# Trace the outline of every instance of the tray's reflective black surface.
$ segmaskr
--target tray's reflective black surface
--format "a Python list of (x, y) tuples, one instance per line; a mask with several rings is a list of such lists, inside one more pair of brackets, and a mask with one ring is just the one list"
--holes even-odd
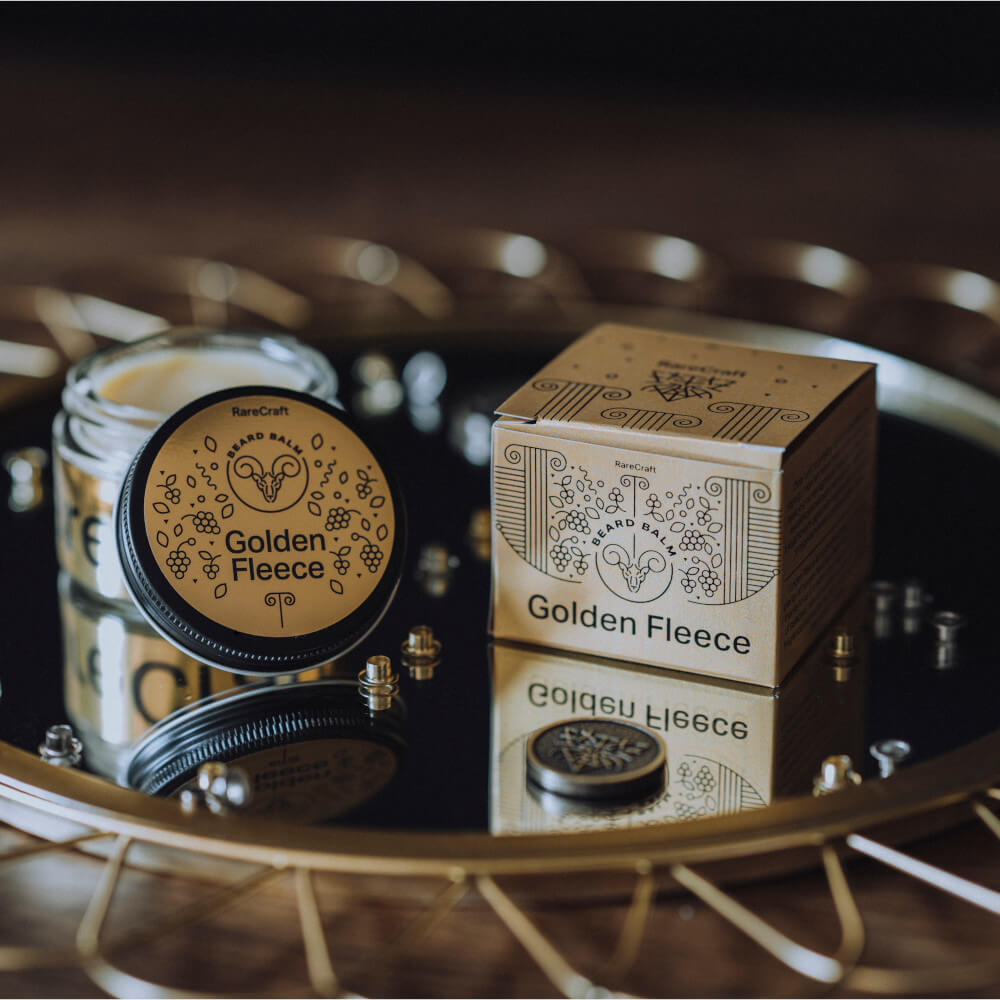
[[(491, 734), (499, 725), (491, 694), (491, 661), (487, 632), (490, 563), (479, 532), (490, 497), (487, 471), (489, 415), (494, 404), (541, 365), (552, 352), (523, 339), (516, 356), (505, 351), (503, 338), (481, 338), (473, 350), (453, 338), (435, 347), (447, 370), (447, 385), (437, 399), (421, 394), (419, 377), (433, 385), (433, 371), (410, 368), (402, 387), (391, 379), (365, 386), (350, 374), (356, 358), (330, 354), (341, 376), (345, 402), (355, 393), (355, 410), (396, 468), (408, 504), (412, 541), (399, 594), (377, 630), (335, 668), (341, 676), (354, 677), (368, 654), (389, 654), (400, 674), (403, 717), (391, 742), (393, 760), (371, 784), (372, 795), (345, 813), (334, 809), (333, 821), (402, 829), (498, 829), (496, 771), (491, 802)], [(815, 712), (850, 712), (850, 746), (826, 748), (854, 752), (858, 769), (869, 779), (878, 773), (865, 748), (876, 739), (895, 736), (913, 745), (912, 762), (925, 760), (995, 729), (999, 681), (992, 609), (997, 548), (991, 518), (998, 457), (947, 432), (885, 414), (881, 422), (875, 577), (898, 581), (913, 576), (924, 582), (936, 608), (953, 608), (968, 615), (958, 663), (940, 667), (926, 620), (907, 620), (897, 611), (882, 623), (849, 681), (834, 682), (825, 653), (815, 676), (821, 680), (800, 683)], [(187, 703), (220, 688), (206, 667), (187, 675), (168, 664), (158, 672), (149, 705), (131, 705), (132, 727), (110, 724), (133, 685), (101, 669), (101, 643), (129, 634), (129, 621), (115, 623), (115, 609), (74, 611), (68, 624), (78, 642), (65, 665), (50, 502), (28, 512), (0, 511), (2, 550), (0, 665), (0, 738), (33, 753), (48, 726), (89, 705), (96, 730), (119, 732), (121, 750), (104, 748), (98, 771), (127, 773), (127, 740), (163, 713), (163, 705)], [(691, 753), (689, 747), (675, 754), (673, 809), (658, 813), (640, 805), (645, 822), (708, 814), (707, 793), (729, 778), (710, 754)], [(54, 396), (7, 414), (0, 436), (0, 451), (29, 444), (48, 445), (49, 423), (59, 403)], [(430, 678), (418, 680), (399, 664), (399, 645), (414, 624), (431, 624), (443, 644), (442, 659)], [(780, 765), (789, 780), (773, 784), (775, 794), (805, 793), (819, 758), (800, 742)], [(758, 806), (771, 796), (756, 783), (726, 806)], [(281, 799), (288, 820), (325, 818), (287, 796)], [(232, 745), (232, 758), (275, 748), (281, 734), (256, 748)], [(550, 809), (546, 814), (567, 829), (586, 822)], [(389, 352), (400, 372), (415, 350)], [(297, 759), (307, 739), (299, 731)]]

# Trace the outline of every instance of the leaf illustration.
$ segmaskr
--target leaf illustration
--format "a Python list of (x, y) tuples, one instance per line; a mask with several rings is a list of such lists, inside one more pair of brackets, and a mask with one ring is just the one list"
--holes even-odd
[(204, 445), (209, 451), (214, 453), (217, 449), (217, 442), (211, 435), (207, 435), (204, 439)]
[(563, 508), (564, 505), (562, 500), (556, 496), (550, 496), (549, 499), (550, 504), (557, 508)]
[(602, 498), (598, 496), (595, 496), (595, 503), (597, 507), (601, 510), (605, 510), (606, 505)]
[(166, 533), (162, 531), (157, 531), (155, 538), (157, 542), (161, 547), (165, 547), (169, 545), (169, 538)]
[(198, 556), (203, 560), (208, 561), (212, 561), (212, 554), (206, 550), (198, 550)]
[(373, 498), (370, 501), (369, 506), (376, 509), (380, 508), (384, 505), (385, 501), (385, 497), (381, 495), (371, 497)]
[(187, 475), (186, 480), (187, 485), (191, 488), (195, 488), (197, 485), (195, 478), (191, 475)]
[(329, 584), (331, 591), (339, 595), (342, 595), (344, 591), (343, 585), (339, 581), (334, 579), (330, 579)]
[(714, 555), (711, 561), (712, 568), (718, 569), (722, 564), (723, 559), (721, 553)]
[(214, 597), (218, 599), (222, 598), (227, 592), (227, 583), (221, 583), (215, 586), (214, 593)]
[(227, 519), (232, 516), (234, 512), (234, 507), (232, 503), (228, 503), (221, 509), (220, 514), (223, 519)]
[(313, 515), (318, 517), (322, 515), (322, 512), (319, 504), (312, 500), (307, 502), (307, 508)]
[(555, 528), (550, 526), (548, 529), (548, 533), (550, 538), (553, 542), (559, 542), (559, 532)]
[(164, 484), (169, 487), (172, 487), (175, 483), (177, 478), (176, 474), (171, 474), (165, 479)]
[(311, 492), (310, 495), (313, 499), (318, 500), (324, 500), (324, 492), (317, 490)]
[(364, 531), (371, 531), (371, 523), (368, 518), (361, 517), (361, 526)]
[(168, 514), (170, 510), (169, 506), (165, 503), (161, 501), (157, 501), (152, 504), (153, 510), (161, 514)]
[(599, 519), (600, 515), (596, 509), (592, 507), (585, 507), (585, 512), (588, 517), (595, 520)]
[(686, 526), (683, 522), (674, 522), (670, 527), (670, 531), (674, 533), (679, 533), (684, 531)]
[(575, 555), (582, 557), (583, 553), (576, 545), (570, 546), (570, 551)]
[(388, 527), (384, 524), (380, 524), (376, 530), (376, 537), (379, 541), (383, 541), (387, 538), (388, 534)]
[(225, 503), (228, 499), (228, 494), (222, 493), (216, 494), (215, 500), (219, 503)]
[(723, 525), (718, 522), (714, 522), (708, 526), (708, 531), (714, 534), (716, 534), (723, 530)]
[(341, 485), (347, 484), (349, 477), (348, 472), (345, 470), (340, 473), (338, 480)]
[(178, 537), (183, 534), (183, 526), (180, 522), (174, 526), (173, 531), (174, 536)]
[(323, 438), (320, 433), (316, 433), (311, 440), (311, 444), (315, 451), (322, 447), (323, 442)]

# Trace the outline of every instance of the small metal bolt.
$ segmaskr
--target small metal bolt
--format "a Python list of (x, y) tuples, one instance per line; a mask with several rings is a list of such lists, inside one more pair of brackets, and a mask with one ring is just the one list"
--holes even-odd
[(967, 620), (963, 614), (952, 611), (939, 611), (932, 618), (931, 623), (935, 631), (937, 642), (944, 644), (954, 644), (957, 640), (959, 631), (965, 627)]
[(486, 508), (478, 508), (471, 514), (467, 532), (467, 537), (470, 547), (477, 558), (483, 561), (488, 561), (491, 553), (491, 543), (492, 521), (490, 510)]
[(925, 590), (923, 583), (916, 579), (911, 578), (903, 581), (902, 596), (903, 611), (922, 611), (930, 599)]
[(434, 672), (440, 661), (441, 643), (434, 636), (433, 629), (425, 625), (417, 625), (410, 628), (407, 639), (401, 644), (402, 663), (408, 668), (411, 678), (418, 680), (427, 680), (433, 677)]
[(69, 767), (76, 767), (81, 763), (83, 746), (81, 741), (76, 737), (72, 728), (65, 724), (50, 726), (46, 731), (44, 742), (38, 746), (38, 755), (44, 760), (56, 766)]
[(839, 684), (846, 683), (851, 679), (853, 669), (850, 661), (833, 659), (833, 673), (834, 681)]
[(839, 627), (834, 633), (832, 655), (838, 659), (851, 659), (856, 656), (855, 637), (843, 627)]
[(872, 581), (869, 588), (875, 613), (881, 615), (887, 614), (892, 611), (898, 596), (898, 589), (895, 583), (885, 580)]
[(372, 711), (385, 711), (391, 706), (393, 696), (398, 692), (398, 677), (392, 670), (390, 657), (375, 654), (367, 659), (365, 669), (358, 673), (359, 686), (361, 697)]
[(451, 554), (445, 546), (437, 543), (430, 543), (423, 546), (418, 557), (417, 576), (425, 592), (434, 597), (443, 596), (449, 589), (454, 570), (459, 563), (458, 557)]
[(851, 785), (857, 785), (861, 783), (861, 776), (854, 770), (852, 758), (847, 755), (834, 755), (825, 758), (822, 762), (819, 773), (814, 780), (813, 787), (813, 794), (817, 796), (841, 790)]
[(884, 778), (889, 777), (893, 774), (897, 766), (907, 759), (912, 753), (910, 743), (897, 739), (885, 739), (873, 743), (869, 748), (870, 755), (878, 762), (880, 777)]
[(48, 453), (35, 445), (4, 453), (3, 463), (10, 477), (10, 491), (8, 499), (8, 508), (17, 513), (24, 512), (38, 507), (44, 498), (44, 489), (43, 474), (49, 460)]

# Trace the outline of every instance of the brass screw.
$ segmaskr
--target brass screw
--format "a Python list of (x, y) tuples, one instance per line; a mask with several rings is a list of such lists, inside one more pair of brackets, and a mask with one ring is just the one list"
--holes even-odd
[(896, 602), (899, 590), (894, 582), (883, 580), (871, 582), (869, 589), (872, 599), (874, 610), (877, 615), (883, 615), (891, 612)]
[(962, 613), (944, 610), (935, 614), (930, 621), (935, 632), (936, 642), (934, 649), (934, 666), (938, 669), (949, 669), (958, 665), (960, 657), (960, 652), (958, 644), (958, 634), (967, 625), (967, 619)]
[(856, 654), (855, 641), (854, 635), (848, 632), (845, 628), (841, 627), (836, 630), (833, 639), (833, 656), (839, 659), (849, 659), (854, 658)]
[(411, 678), (421, 681), (431, 679), (440, 661), (441, 643), (435, 637), (431, 627), (424, 625), (417, 625), (410, 629), (407, 638), (401, 645), (402, 662), (408, 669)]
[(482, 561), (488, 561), (491, 554), (491, 543), (492, 521), (490, 510), (486, 508), (477, 508), (472, 512), (467, 531), (467, 538), (471, 549), (476, 557)]
[(398, 677), (392, 670), (390, 657), (382, 655), (368, 657), (365, 668), (358, 675), (359, 687), (361, 696), (371, 711), (385, 711), (391, 706), (393, 696), (398, 692)]
[(857, 785), (861, 783), (861, 776), (854, 770), (852, 758), (847, 755), (833, 755), (825, 758), (822, 762), (819, 773), (814, 780), (813, 787), (813, 796), (818, 796), (841, 790), (852, 785)]

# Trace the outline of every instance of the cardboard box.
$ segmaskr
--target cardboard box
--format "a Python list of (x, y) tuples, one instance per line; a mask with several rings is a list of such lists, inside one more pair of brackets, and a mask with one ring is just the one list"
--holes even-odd
[[(860, 625), (865, 603), (861, 600), (841, 616), (858, 637), (858, 656), (847, 669), (837, 665), (823, 639), (776, 690), (645, 667), (630, 667), (602, 659), (501, 642), (492, 644), (493, 683), (491, 741), (490, 829), (493, 834), (532, 833), (578, 829), (613, 829), (728, 814), (762, 807), (780, 797), (808, 794), (824, 757), (846, 752), (860, 767), (864, 750), (866, 655)], [(658, 733), (668, 748), (664, 790), (646, 801), (616, 806), (555, 796), (534, 788), (526, 778), (525, 747), (536, 730), (568, 718), (600, 717), (635, 722)]]
[(572, 344), (500, 407), (493, 432), (492, 481), (493, 529), (493, 635), (774, 687), (800, 658), (869, 573), (873, 510), (876, 422), (874, 365), (792, 355), (728, 343), (613, 325), (601, 325)]

